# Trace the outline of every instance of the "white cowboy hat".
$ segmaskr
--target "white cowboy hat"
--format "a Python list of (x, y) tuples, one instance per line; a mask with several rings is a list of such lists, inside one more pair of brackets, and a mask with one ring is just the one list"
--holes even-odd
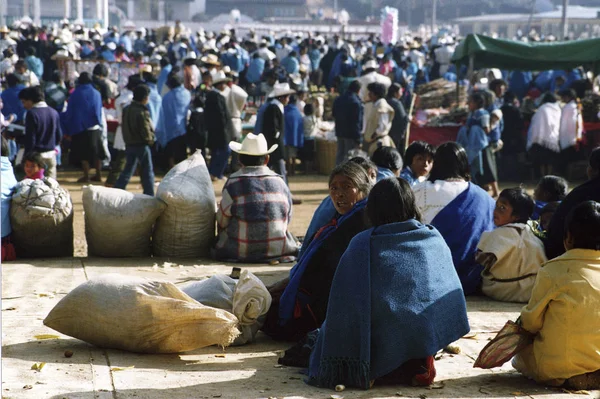
[(296, 93), (296, 91), (291, 89), (289, 83), (277, 83), (273, 86), (273, 90), (268, 96), (268, 98), (276, 98)]
[(51, 60), (63, 59), (70, 58), (70, 56), (69, 52), (65, 49), (59, 49), (55, 54), (51, 56)]
[(256, 135), (250, 132), (243, 141), (244, 142), (240, 143), (233, 141), (229, 142), (229, 148), (233, 151), (239, 154), (245, 155), (256, 156), (261, 156), (269, 154), (276, 150), (279, 146), (275, 144), (269, 149), (266, 139), (262, 133)]
[(217, 71), (211, 75), (213, 83), (213, 85), (214, 85), (225, 82), (230, 82), (231, 80), (231, 78), (227, 77), (224, 71)]
[(117, 46), (114, 42), (110, 42), (107, 44), (107, 48), (112, 51), (115, 51), (117, 47)]
[(2, 25), (4, 26), (0, 27), (0, 33), (9, 33), (9, 30), (7, 26), (6, 25)]
[(363, 66), (363, 71), (369, 69), (377, 69), (379, 68), (379, 64), (374, 60), (368, 60)]
[(202, 62), (205, 64), (214, 65), (219, 66), (220, 64), (219, 58), (215, 55), (213, 54), (209, 54), (201, 58), (201, 62)]

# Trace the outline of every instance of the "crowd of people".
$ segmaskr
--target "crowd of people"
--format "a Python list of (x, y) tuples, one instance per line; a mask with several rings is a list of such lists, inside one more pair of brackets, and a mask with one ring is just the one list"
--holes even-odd
[[(570, 161), (584, 157), (579, 147), (583, 126), (577, 100), (591, 81), (579, 70), (542, 72), (534, 76), (524, 72), (478, 71), (472, 78), (450, 64), (455, 39), (448, 36), (427, 40), (416, 38), (385, 46), (374, 36), (360, 40), (297, 34), (238, 36), (235, 31), (190, 33), (181, 23), (170, 31), (73, 29), (67, 24), (58, 29), (26, 26), (16, 30), (0, 29), (1, 70), (6, 87), (2, 93), (2, 239), (3, 261), (10, 243), (10, 223), (7, 210), (15, 181), (13, 166), (23, 166), (26, 179), (55, 178), (63, 157), (82, 168), (80, 183), (103, 182), (102, 169), (110, 167), (105, 186), (125, 189), (139, 164), (144, 194), (154, 195), (154, 167), (169, 169), (199, 149), (206, 158), (212, 181), (227, 178), (216, 214), (218, 236), (214, 250), (215, 258), (237, 262), (296, 262), (287, 278), (268, 288), (274, 300), (262, 330), (274, 339), (298, 342), (281, 360), (286, 365), (308, 367), (310, 384), (329, 388), (339, 384), (367, 389), (377, 383), (430, 385), (436, 376), (434, 354), (469, 331), (465, 296), (483, 294), (497, 300), (528, 303), (522, 312), (521, 327), (536, 335), (534, 343), (514, 359), (517, 370), (545, 384), (600, 388), (600, 320), (595, 316), (600, 299), (600, 148), (591, 150), (588, 160), (588, 181), (569, 192), (563, 177)], [(299, 158), (307, 167), (314, 159), (314, 138), (323, 134), (324, 101), (305, 97), (311, 86), (323, 86), (338, 93), (331, 110), (337, 141), (336, 166), (328, 179), (329, 194), (316, 209), (302, 243), (289, 230), (294, 200), (288, 186), (287, 172), (294, 173)], [(418, 86), (438, 77), (469, 86), (469, 116), (456, 141), (435, 146), (419, 140), (405, 146), (410, 104)], [(527, 152), (541, 178), (532, 198), (520, 187), (499, 190), (499, 172), (510, 174), (520, 155)], [(94, 61), (93, 73), (81, 72), (74, 81), (65, 80), (56, 63), (68, 57)], [(138, 69), (121, 89), (110, 77), (111, 62), (133, 62)], [(257, 108), (255, 131), (242, 137), (244, 113), (251, 100)], [(113, 110), (119, 125), (113, 139), (109, 140), (107, 117)], [(522, 134), (527, 111), (531, 122), (527, 136)]]

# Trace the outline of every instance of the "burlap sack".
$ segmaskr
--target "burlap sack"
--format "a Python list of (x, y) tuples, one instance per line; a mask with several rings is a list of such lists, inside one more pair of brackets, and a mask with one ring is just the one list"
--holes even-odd
[(83, 204), (85, 216), (85, 230), (89, 256), (116, 257), (145, 257), (150, 256), (152, 251), (151, 244), (152, 229), (156, 220), (167, 206), (162, 201), (154, 197), (142, 194), (134, 194), (123, 190), (96, 186), (85, 186), (83, 190)]
[(60, 187), (57, 181), (51, 178), (40, 180), (26, 179), (18, 183), (15, 188), (11, 203), (10, 215), (12, 228), (12, 235), (18, 258), (73, 256), (73, 205), (68, 191)]
[(228, 346), (240, 334), (236, 327), (238, 320), (234, 315), (226, 311), (205, 306), (196, 301), (169, 282), (151, 281), (141, 278), (109, 274), (86, 282), (74, 289), (55, 306), (44, 320), (44, 325), (62, 333), (98, 346), (144, 353), (177, 353), (213, 345)]

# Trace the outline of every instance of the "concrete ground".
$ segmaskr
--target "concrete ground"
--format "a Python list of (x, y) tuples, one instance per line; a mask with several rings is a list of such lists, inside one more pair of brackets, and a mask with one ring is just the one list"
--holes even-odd
[[(163, 259), (149, 258), (125, 259), (87, 258), (81, 200), (81, 186), (74, 183), (78, 176), (72, 172), (61, 174), (59, 180), (71, 193), (75, 207), (75, 258), (23, 260), (2, 264), (2, 398), (105, 399), (139, 398), (159, 399), (216, 398), (442, 398), (501, 398), (600, 397), (600, 392), (567, 392), (538, 385), (524, 378), (508, 365), (492, 370), (473, 369), (472, 365), (479, 352), (507, 320), (517, 318), (522, 305), (501, 303), (482, 298), (468, 299), (468, 310), (472, 337), (458, 340), (462, 352), (457, 355), (440, 353), (436, 365), (438, 376), (432, 388), (390, 387), (376, 387), (368, 391), (348, 389), (338, 393), (309, 386), (303, 382), (304, 376), (299, 369), (278, 366), (277, 359), (290, 344), (274, 342), (260, 333), (256, 342), (247, 346), (226, 348), (210, 347), (175, 355), (145, 355), (99, 348), (58, 333), (44, 326), (42, 321), (56, 303), (71, 290), (87, 280), (109, 272), (170, 281), (180, 286), (195, 279), (222, 273), (229, 274), (232, 266), (205, 259)], [(294, 207), (293, 233), (303, 235), (315, 207), (327, 193), (326, 177), (301, 176), (290, 179), (293, 193), (304, 200), (304, 204)], [(242, 265), (269, 284), (285, 276), (292, 265)], [(154, 263), (161, 265), (168, 260), (182, 267), (152, 268)], [(32, 370), (32, 364), (46, 362), (41, 371)], [(139, 178), (129, 188), (140, 193)], [(222, 182), (214, 185), (218, 194), (221, 190)], [(74, 355), (68, 359), (64, 354), (68, 349)], [(51, 334), (55, 337), (39, 337), (43, 334)]]

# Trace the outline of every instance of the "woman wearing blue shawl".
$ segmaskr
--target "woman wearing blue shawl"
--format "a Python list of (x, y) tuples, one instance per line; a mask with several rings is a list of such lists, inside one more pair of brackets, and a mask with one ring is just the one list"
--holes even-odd
[(353, 162), (347, 162), (333, 169), (329, 182), (329, 190), (336, 213), (329, 223), (319, 229), (291, 271), (288, 278), (268, 288), (274, 300), (262, 331), (275, 339), (296, 341), (302, 339), (309, 332), (319, 327), (325, 319), (331, 285), (339, 260), (353, 237), (368, 227), (365, 218), (366, 199), (372, 185), (371, 180), (364, 168)]
[(309, 384), (332, 389), (338, 384), (365, 389), (377, 384), (431, 385), (436, 375), (433, 356), (441, 349), (468, 333), (469, 329), (464, 295), (452, 262), (452, 255), (442, 236), (434, 227), (422, 224), (412, 191), (408, 183), (399, 177), (381, 180), (373, 189), (368, 199), (367, 214), (374, 227), (355, 236), (340, 261), (332, 284), (326, 320), (319, 331), (310, 334), (309, 339), (318, 334), (310, 356), (309, 371)]
[(490, 114), (485, 108), (485, 98), (482, 93), (476, 92), (469, 97), (468, 104), (470, 113), (466, 123), (459, 131), (456, 141), (466, 150), (470, 169), (474, 176), (484, 176), (487, 169), (489, 169), (485, 161), (484, 150), (489, 146), (490, 120)]
[(458, 143), (450, 142), (440, 145), (436, 151), (432, 170), (427, 181), (414, 187), (415, 197), (423, 218), (423, 223), (433, 225), (442, 235), (451, 251), (455, 268), (462, 284), (464, 293), (468, 295), (478, 292), (481, 282), (481, 273), (483, 269), (474, 259), (482, 232), (494, 230), (493, 215), (495, 203), (489, 194), (471, 182), (466, 151)]

